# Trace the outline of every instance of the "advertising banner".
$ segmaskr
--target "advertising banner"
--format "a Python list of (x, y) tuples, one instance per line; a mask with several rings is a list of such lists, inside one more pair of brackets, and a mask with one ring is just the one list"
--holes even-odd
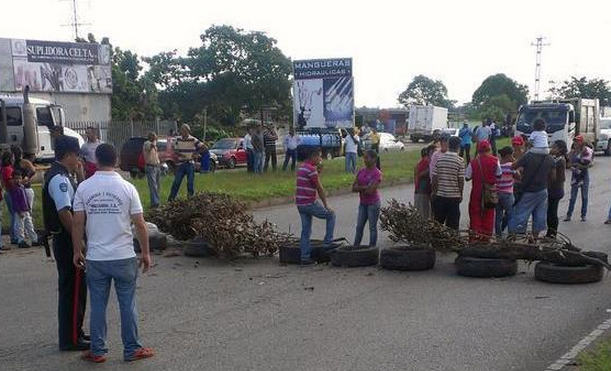
[(31, 92), (68, 92), (112, 94), (112, 81), (110, 57), (110, 46), (106, 45), (86, 43), (73, 43), (31, 40), (11, 39), (11, 46), (14, 77), (15, 91), (22, 91), (25, 86), (29, 84)]
[(352, 58), (326, 59), (293, 61), (294, 79), (294, 124), (297, 129), (312, 128), (348, 128), (354, 126), (354, 83), (352, 75)]

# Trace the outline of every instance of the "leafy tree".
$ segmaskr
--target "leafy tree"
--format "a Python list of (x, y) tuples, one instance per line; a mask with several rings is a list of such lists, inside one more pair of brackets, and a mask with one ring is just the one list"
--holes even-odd
[(398, 98), (399, 103), (400, 103), (407, 107), (411, 105), (432, 105), (449, 108), (453, 107), (455, 101), (448, 100), (448, 92), (446, 87), (441, 80), (435, 80), (423, 75), (419, 75), (414, 78), (405, 91), (400, 94)]
[(507, 95), (503, 94), (491, 98), (485, 102), (479, 107), (478, 114), (479, 118), (490, 118), (494, 119), (498, 123), (504, 121), (508, 113), (513, 114), (516, 110), (516, 103), (510, 98)]
[(514, 102), (515, 106), (513, 110), (517, 110), (520, 105), (527, 103), (528, 99), (528, 87), (519, 83), (503, 74), (498, 74), (490, 76), (484, 80), (479, 88), (473, 93), (472, 100), (472, 105), (478, 109), (492, 98), (497, 96), (506, 95), (510, 100)]
[(578, 78), (573, 76), (568, 80), (563, 81), (561, 86), (548, 89), (553, 96), (564, 98), (578, 98), (599, 99), (601, 106), (607, 106), (611, 105), (611, 90), (609, 87), (609, 83), (603, 79), (593, 79), (589, 80), (585, 77)]

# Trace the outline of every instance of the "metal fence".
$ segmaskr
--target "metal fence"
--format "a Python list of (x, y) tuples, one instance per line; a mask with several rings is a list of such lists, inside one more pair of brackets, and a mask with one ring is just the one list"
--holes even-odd
[(136, 136), (142, 136), (146, 137), (150, 132), (155, 132), (161, 137), (168, 136), (171, 131), (177, 132), (177, 125), (176, 121), (152, 121), (148, 122), (130, 121), (89, 122), (78, 121), (80, 122), (67, 122), (65, 126), (84, 136), (87, 128), (92, 127), (97, 129), (101, 140), (107, 143), (113, 144), (116, 148), (120, 149), (125, 142), (130, 138)]

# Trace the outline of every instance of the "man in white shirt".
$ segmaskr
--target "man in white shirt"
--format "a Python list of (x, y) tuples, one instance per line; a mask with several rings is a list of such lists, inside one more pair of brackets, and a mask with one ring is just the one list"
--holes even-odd
[(252, 134), (251, 136), (252, 129), (249, 127), (247, 130), (247, 134), (244, 136), (243, 141), (243, 145), (245, 152), (246, 150), (247, 158), (247, 171), (249, 172), (253, 172), (253, 159), (254, 159), (253, 155)]
[(299, 137), (295, 133), (294, 129), (290, 127), (289, 133), (285, 137), (284, 142), (285, 154), (285, 158), (283, 166), (283, 171), (286, 171), (289, 161), (291, 161), (291, 171), (294, 171), (295, 169), (297, 157), (297, 149), (299, 142)]
[[(90, 316), (91, 348), (81, 356), (86, 361), (100, 363), (106, 361), (106, 309), (113, 280), (121, 314), (121, 334), (124, 347), (124, 361), (133, 361), (154, 356), (153, 349), (142, 347), (138, 337), (136, 302), (136, 284), (139, 264), (134, 249), (131, 225), (133, 221), (142, 252), (140, 264), (144, 273), (152, 266), (146, 226), (143, 215), (143, 209), (136, 188), (113, 170), (118, 160), (116, 150), (111, 144), (101, 144), (96, 150), (96, 158), (99, 169), (93, 176), (81, 184), (75, 194), (73, 208), (74, 212), (72, 234), (74, 265), (78, 268), (87, 270), (87, 285), (90, 293), (91, 311)], [(83, 239), (85, 231), (87, 238), (87, 254), (83, 256)]]
[(347, 134), (345, 138), (345, 171), (351, 173), (356, 173), (356, 168), (358, 148), (359, 138), (358, 136), (354, 134), (354, 130), (351, 128), (347, 130)]
[(95, 152), (97, 148), (102, 142), (98, 139), (97, 130), (95, 127), (88, 127), (86, 130), (86, 137), (87, 141), (82, 145), (81, 150), (81, 155), (85, 162), (85, 174), (86, 178), (90, 177), (94, 174), (97, 169), (95, 158)]

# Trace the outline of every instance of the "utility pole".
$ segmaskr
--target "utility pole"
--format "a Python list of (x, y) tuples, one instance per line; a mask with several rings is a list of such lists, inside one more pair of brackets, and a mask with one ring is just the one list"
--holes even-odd
[(536, 62), (535, 75), (534, 96), (534, 100), (537, 101), (539, 100), (540, 89), (541, 67), (541, 58), (542, 50), (544, 46), (549, 46), (549, 43), (544, 43), (544, 38), (540, 36), (536, 38), (536, 43), (531, 43), (531, 46), (536, 46)]
[(70, 1), (71, 3), (71, 8), (72, 12), (71, 19), (72, 17), (72, 22), (61, 26), (68, 26), (73, 27), (74, 31), (74, 38), (76, 41), (79, 37), (79, 26), (90, 25), (90, 23), (83, 23), (79, 22), (78, 11), (77, 4), (78, 0), (59, 0), (62, 1)]

